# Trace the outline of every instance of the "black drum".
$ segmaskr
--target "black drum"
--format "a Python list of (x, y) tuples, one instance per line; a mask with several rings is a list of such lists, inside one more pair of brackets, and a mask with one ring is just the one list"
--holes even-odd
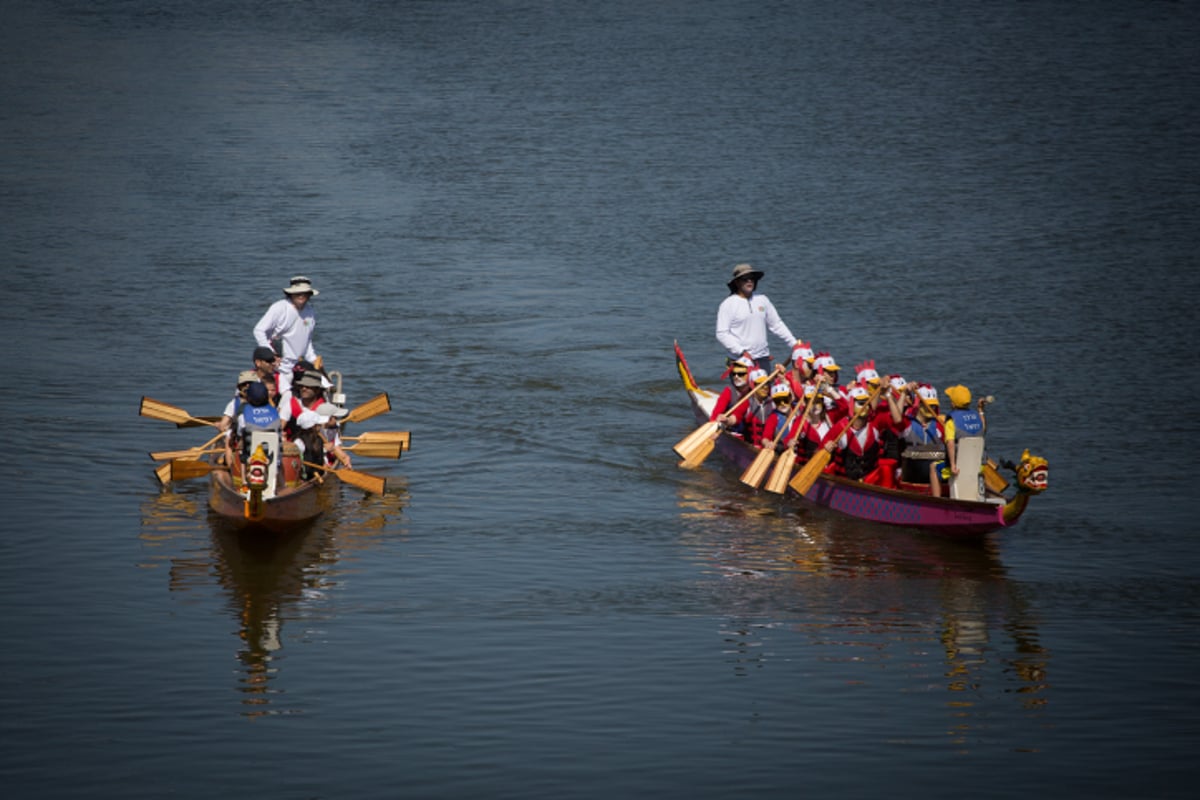
[(946, 459), (945, 446), (939, 442), (929, 444), (910, 444), (903, 450), (901, 458), (901, 480), (910, 483), (928, 484), (930, 464)]

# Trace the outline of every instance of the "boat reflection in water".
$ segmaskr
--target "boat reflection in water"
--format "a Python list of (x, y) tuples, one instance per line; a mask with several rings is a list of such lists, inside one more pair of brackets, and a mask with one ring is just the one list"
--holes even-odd
[(165, 556), (169, 563), (169, 587), (172, 592), (202, 592), (216, 584), (225, 600), (224, 609), (235, 621), (240, 644), (235, 655), (241, 666), (237, 679), (243, 715), (254, 716), (300, 713), (298, 708), (286, 709), (278, 683), (282, 654), (288, 642), (303, 641), (303, 632), (284, 636), (285, 623), (299, 619), (328, 621), (328, 596), (340, 587), (344, 571), (338, 565), (347, 555), (370, 547), (389, 532), (403, 508), (406, 492), (398, 479), (386, 495), (354, 498), (348, 488), (326, 514), (287, 533), (238, 530), (217, 514), (205, 510), (205, 496), (165, 492), (143, 509), (143, 539), (173, 551)]
[(817, 672), (841, 685), (899, 682), (904, 695), (940, 697), (947, 710), (947, 732), (954, 747), (966, 747), (972, 727), (986, 725), (988, 704), (999, 702), (1020, 713), (1037, 713), (1045, 702), (1048, 653), (1039, 643), (1032, 610), (1020, 586), (1007, 577), (994, 540), (966, 543), (846, 518), (818, 509), (800, 511), (730, 487), (729, 476), (710, 470), (697, 472), (678, 492), (687, 546), (716, 581), (718, 601), (728, 609), (722, 636), (724, 654), (737, 675), (746, 676), (777, 656), (824, 664)]

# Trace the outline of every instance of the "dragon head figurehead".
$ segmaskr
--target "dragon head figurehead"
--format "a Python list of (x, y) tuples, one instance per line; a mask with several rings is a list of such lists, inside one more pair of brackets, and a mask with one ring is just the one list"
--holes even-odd
[(1048, 488), (1048, 461), (1043, 457), (1031, 455), (1027, 448), (1023, 453), (1019, 463), (1015, 466), (1016, 479), (1019, 491), (1034, 494), (1039, 494)]

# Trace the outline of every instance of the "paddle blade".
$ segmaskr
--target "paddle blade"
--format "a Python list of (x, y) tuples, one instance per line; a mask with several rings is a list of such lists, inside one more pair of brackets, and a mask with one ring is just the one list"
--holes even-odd
[(179, 427), (191, 427), (205, 425), (217, 425), (221, 417), (192, 417), (186, 410), (146, 397), (142, 397), (139, 410), (139, 415), (174, 423)]
[(192, 418), (186, 411), (177, 407), (143, 396), (140, 404), (139, 415), (175, 423), (186, 422)]
[(775, 458), (775, 450), (768, 443), (758, 454), (741, 476), (741, 482), (756, 489), (761, 485), (769, 469)]
[(996, 465), (993, 461), (989, 460), (984, 462), (981, 468), (987, 489), (996, 494), (1001, 494), (1008, 488), (1009, 483), (998, 471)]
[(354, 445), (346, 448), (357, 455), (375, 458), (382, 458), (399, 459), (403, 451), (403, 447), (400, 442), (372, 441), (360, 441)]
[(701, 441), (698, 446), (691, 450), (688, 457), (684, 458), (679, 464), (680, 467), (686, 469), (693, 469), (699, 467), (712, 451), (715, 447), (716, 440), (715, 437)]
[(714, 438), (719, 431), (719, 422), (711, 421), (702, 425), (675, 445), (673, 449), (685, 462), (697, 448), (703, 447), (706, 442)]
[(789, 486), (802, 496), (806, 494), (823, 472), (831, 458), (831, 454), (826, 450), (822, 448), (807, 462), (790, 482)]
[(404, 450), (410, 449), (411, 435), (409, 431), (374, 431), (372, 432), (365, 432), (355, 437), (345, 437), (353, 441), (364, 442), (398, 442)]
[(382, 393), (351, 410), (345, 419), (346, 422), (360, 422), (387, 412), (391, 410), (390, 400), (387, 393)]
[(779, 458), (764, 487), (766, 491), (778, 494), (784, 494), (796, 460), (795, 449), (788, 448)]
[(212, 464), (206, 461), (178, 459), (169, 462), (170, 470), (170, 480), (175, 481), (206, 476), (214, 469)]
[(343, 468), (329, 471), (341, 480), (367, 492), (379, 494), (383, 494), (386, 490), (386, 479), (381, 477), (355, 470)]

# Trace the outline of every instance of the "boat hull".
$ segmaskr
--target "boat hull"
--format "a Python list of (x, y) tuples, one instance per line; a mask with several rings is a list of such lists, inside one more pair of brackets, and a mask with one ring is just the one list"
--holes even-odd
[(210, 475), (209, 507), (235, 528), (254, 528), (282, 532), (298, 528), (319, 516), (324, 510), (319, 482), (312, 480), (304, 482), (294, 487), (286, 489), (274, 497), (264, 501), (261, 516), (248, 517), (245, 496), (236, 488), (228, 471), (215, 469)]
[[(1006, 500), (974, 502), (943, 497), (937, 498), (920, 493), (888, 489), (834, 475), (821, 475), (803, 497), (789, 486), (782, 497), (786, 500), (826, 509), (857, 519), (883, 524), (919, 529), (951, 537), (976, 537), (1012, 525), (1019, 517), (1024, 503), (1016, 513), (1010, 508), (1006, 516)], [(716, 395), (696, 384), (677, 344), (676, 347), (677, 365), (690, 399), (697, 424), (707, 423)], [(717, 451), (741, 471), (748, 467), (759, 451), (738, 437), (722, 432), (717, 441)]]

